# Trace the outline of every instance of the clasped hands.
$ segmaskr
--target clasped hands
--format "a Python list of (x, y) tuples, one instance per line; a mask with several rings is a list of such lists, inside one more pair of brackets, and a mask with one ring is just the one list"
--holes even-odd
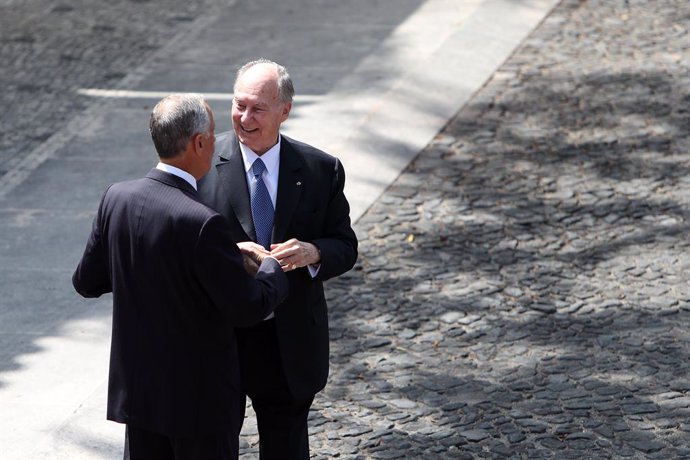
[(237, 244), (243, 256), (245, 268), (252, 275), (256, 274), (259, 266), (265, 257), (269, 256), (275, 258), (279, 263), (284, 272), (286, 272), (309, 265), (314, 265), (320, 262), (320, 253), (318, 249), (315, 245), (292, 238), (280, 244), (272, 244), (270, 252), (256, 243), (251, 241), (241, 242)]

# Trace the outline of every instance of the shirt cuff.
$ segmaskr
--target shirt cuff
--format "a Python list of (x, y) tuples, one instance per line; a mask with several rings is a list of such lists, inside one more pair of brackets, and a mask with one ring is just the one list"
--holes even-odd
[(320, 269), (320, 262), (319, 264), (309, 265), (307, 267), (312, 278), (316, 278)]

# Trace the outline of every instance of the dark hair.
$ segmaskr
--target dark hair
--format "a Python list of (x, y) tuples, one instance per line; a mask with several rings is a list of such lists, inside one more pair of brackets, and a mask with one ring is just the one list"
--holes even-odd
[(149, 128), (154, 145), (160, 158), (164, 159), (174, 157), (184, 151), (189, 141), (195, 134), (208, 132), (211, 121), (209, 111), (202, 95), (193, 93), (185, 94), (172, 94), (161, 100), (154, 108), (151, 114)]
[(240, 77), (250, 68), (259, 64), (270, 64), (275, 66), (278, 73), (278, 81), (277, 81), (280, 100), (283, 103), (287, 103), (292, 102), (295, 93), (292, 79), (285, 67), (268, 59), (262, 58), (257, 60), (251, 61), (243, 65), (237, 72), (235, 83), (235, 87)]

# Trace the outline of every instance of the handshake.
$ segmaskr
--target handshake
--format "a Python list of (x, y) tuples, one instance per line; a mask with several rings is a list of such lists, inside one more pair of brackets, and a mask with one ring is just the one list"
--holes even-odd
[(242, 242), (237, 244), (243, 256), (244, 266), (248, 273), (254, 276), (265, 257), (271, 257), (277, 260), (280, 264), (284, 272), (291, 271), (301, 267), (317, 265), (321, 262), (321, 255), (319, 249), (314, 245), (307, 242), (303, 242), (293, 238), (282, 243), (278, 244), (272, 244), (270, 252), (262, 246), (252, 241)]

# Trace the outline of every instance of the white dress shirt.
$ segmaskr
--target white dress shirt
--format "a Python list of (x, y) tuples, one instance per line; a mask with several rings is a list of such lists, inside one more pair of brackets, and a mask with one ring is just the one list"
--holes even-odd
[(165, 163), (159, 162), (156, 167), (156, 169), (164, 171), (174, 175), (181, 178), (187, 182), (197, 191), (197, 184), (196, 180), (192, 175), (187, 172), (183, 170)]

